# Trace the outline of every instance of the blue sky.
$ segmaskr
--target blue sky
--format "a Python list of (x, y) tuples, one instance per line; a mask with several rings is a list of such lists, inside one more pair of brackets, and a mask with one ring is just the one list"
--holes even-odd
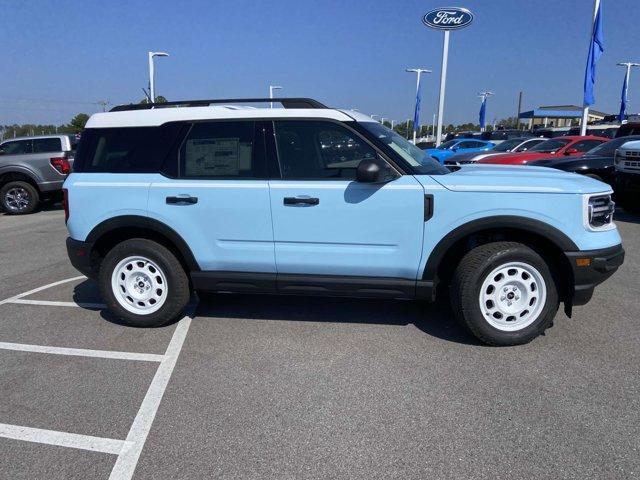
[[(156, 92), (171, 100), (201, 98), (267, 96), (270, 83), (284, 86), (281, 96), (312, 96), (331, 106), (351, 108), (403, 121), (412, 116), (415, 76), (404, 72), (405, 67), (426, 67), (434, 71), (423, 79), (422, 123), (429, 123), (436, 108), (443, 33), (423, 27), (421, 17), (427, 11), (438, 6), (465, 6), (473, 11), (476, 19), (470, 27), (452, 33), (444, 123), (477, 122), (479, 103), (476, 92), (487, 89), (496, 93), (488, 103), (487, 121), (516, 114), (518, 90), (524, 92), (524, 109), (553, 104), (580, 104), (593, 0), (468, 0), (464, 2), (396, 0), (323, 0), (147, 1), (18, 1), (0, 0), (3, 26), (0, 30), (3, 69), (0, 78), (0, 124), (18, 122), (66, 123), (75, 112), (95, 112), (98, 107), (85, 103), (105, 99), (115, 103), (138, 101), (147, 82), (146, 51), (166, 50), (172, 57), (157, 60)], [(605, 52), (598, 65), (595, 109), (613, 113), (618, 109), (623, 69), (614, 65), (619, 61), (640, 61), (640, 6), (637, 0), (602, 0), (604, 9)], [(629, 111), (640, 112), (640, 67), (631, 76)]]

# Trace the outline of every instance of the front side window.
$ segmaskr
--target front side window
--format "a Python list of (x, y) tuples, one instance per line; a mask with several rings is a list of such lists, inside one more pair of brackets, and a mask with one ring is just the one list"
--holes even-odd
[(61, 140), (58, 138), (44, 138), (40, 139), (33, 139), (33, 153), (40, 153), (61, 152), (62, 150)]
[(575, 148), (577, 151), (581, 152), (585, 152), (594, 148), (594, 147), (604, 143), (604, 142), (597, 140), (583, 140), (585, 141), (580, 141), (571, 146), (571, 148)]
[(28, 154), (32, 153), (32, 144), (31, 140), (19, 140), (15, 141), (10, 141), (5, 143), (0, 146), (0, 150), (3, 154), (7, 155), (11, 155)]
[(570, 140), (566, 139), (552, 139), (542, 142), (529, 150), (530, 152), (534, 152), (549, 153), (554, 152), (570, 143)]
[(362, 139), (347, 129), (332, 122), (320, 121), (274, 121), (275, 135), (278, 157), (283, 179), (355, 180), (357, 166), (363, 160), (377, 158), (377, 152)]
[(264, 158), (254, 144), (254, 121), (238, 121), (236, 122), (203, 122), (193, 124), (180, 149), (180, 176), (190, 178), (266, 178)]

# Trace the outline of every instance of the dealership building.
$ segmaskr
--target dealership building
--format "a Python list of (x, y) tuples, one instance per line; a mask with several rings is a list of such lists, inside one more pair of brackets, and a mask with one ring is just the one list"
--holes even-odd
[[(555, 105), (553, 106), (541, 106), (533, 110), (522, 112), (520, 115), (520, 123), (526, 124), (530, 130), (533, 126), (555, 127), (560, 127), (580, 125), (583, 111), (582, 107), (574, 105)], [(588, 123), (605, 120), (603, 119), (609, 114), (590, 109), (588, 115)]]

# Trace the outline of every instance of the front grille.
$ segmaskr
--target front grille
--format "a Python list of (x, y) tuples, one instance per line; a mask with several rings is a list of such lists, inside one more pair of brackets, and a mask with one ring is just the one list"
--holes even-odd
[(611, 199), (611, 195), (597, 195), (589, 198), (588, 210), (589, 216), (589, 223), (591, 227), (598, 228), (611, 224), (613, 220), (613, 214), (615, 210), (615, 204)]

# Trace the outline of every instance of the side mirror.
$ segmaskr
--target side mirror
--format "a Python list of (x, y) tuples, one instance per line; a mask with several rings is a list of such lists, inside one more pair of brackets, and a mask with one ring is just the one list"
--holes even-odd
[(565, 151), (565, 155), (573, 155), (579, 152), (578, 151), (576, 148), (570, 148), (566, 150)]
[(386, 162), (379, 158), (375, 158), (371, 159), (364, 159), (358, 164), (356, 172), (356, 181), (362, 183), (382, 183), (390, 181), (393, 177), (390, 168)]

